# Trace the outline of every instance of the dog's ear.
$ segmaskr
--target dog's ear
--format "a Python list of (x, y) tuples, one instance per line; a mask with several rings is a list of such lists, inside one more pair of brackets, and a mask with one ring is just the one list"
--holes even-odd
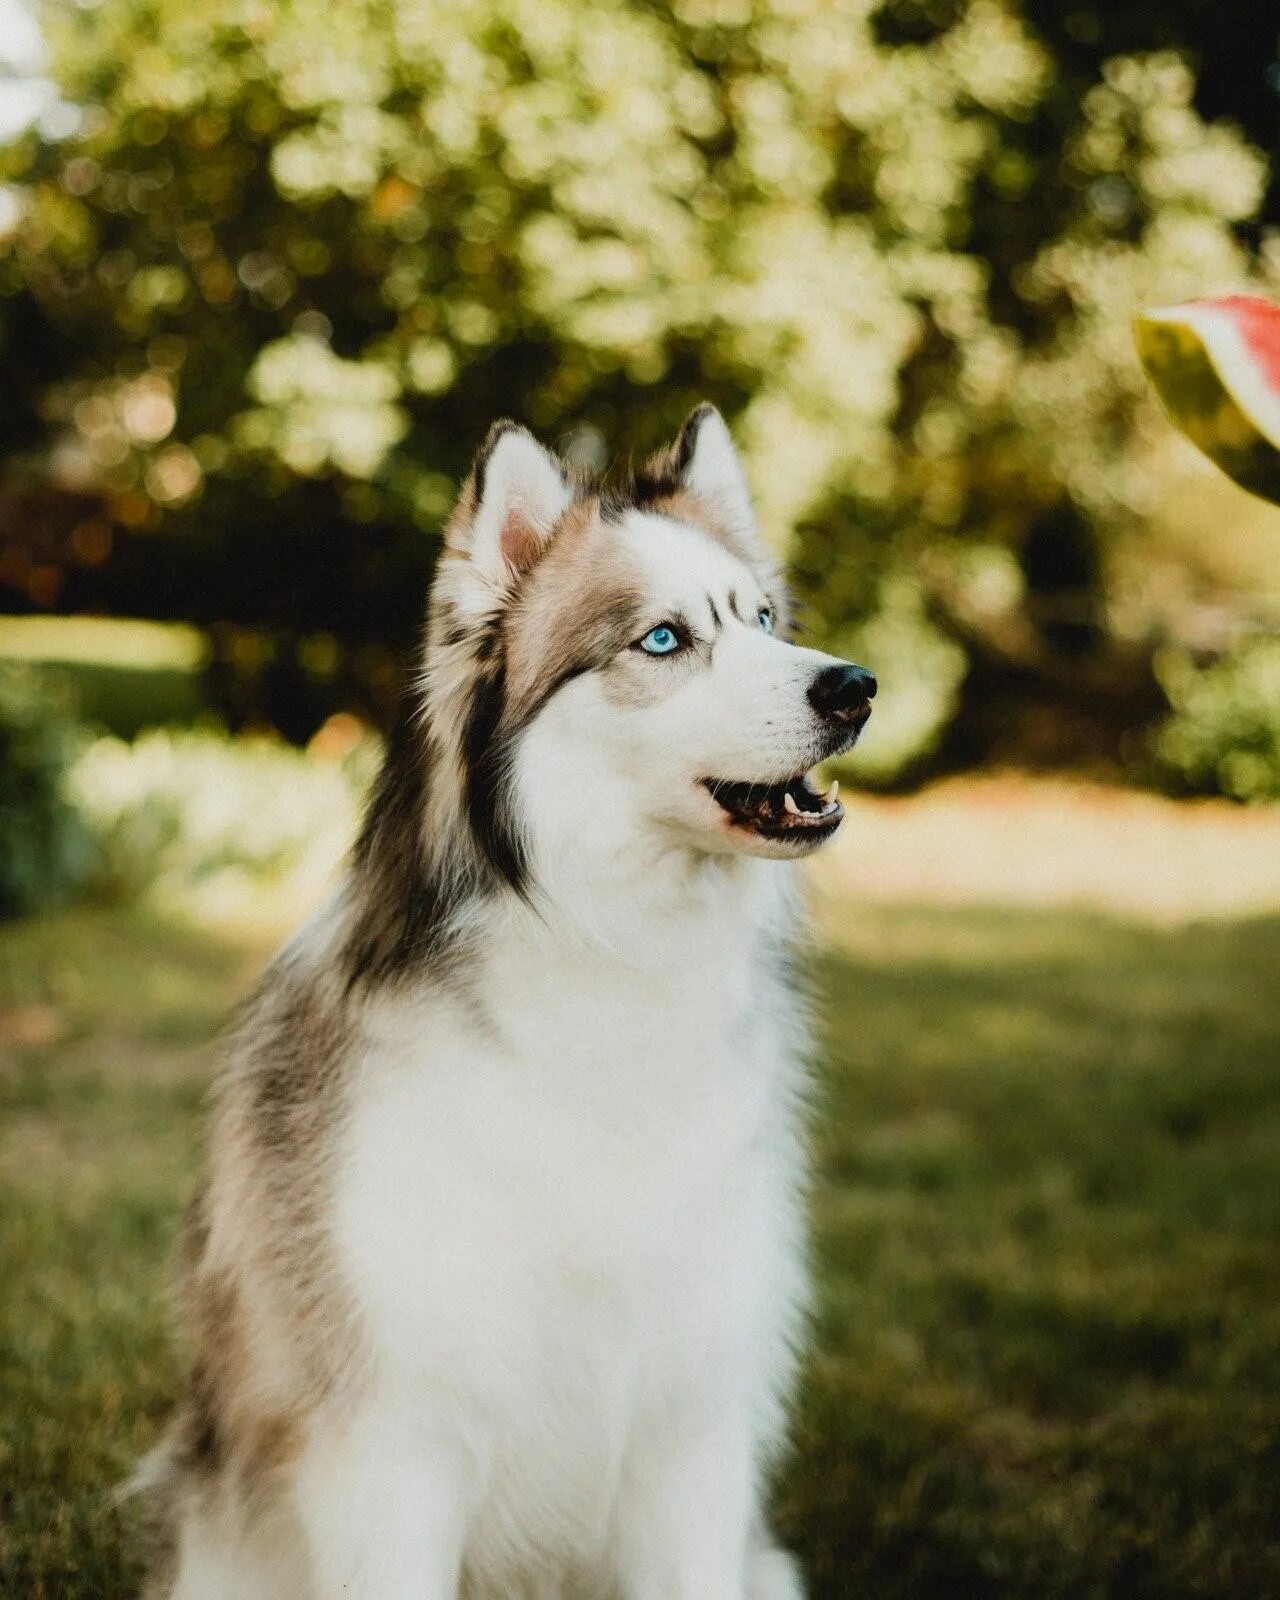
[(536, 563), (572, 496), (561, 464), (525, 429), (507, 419), (494, 424), (474, 461), (467, 492), (449, 533), (450, 542), (467, 553), (478, 572), (493, 584), (504, 585)]
[(679, 485), (707, 502), (735, 535), (745, 541), (754, 540), (756, 533), (756, 522), (744, 469), (727, 427), (719, 411), (708, 403), (702, 403), (691, 412), (672, 448), (671, 461)]

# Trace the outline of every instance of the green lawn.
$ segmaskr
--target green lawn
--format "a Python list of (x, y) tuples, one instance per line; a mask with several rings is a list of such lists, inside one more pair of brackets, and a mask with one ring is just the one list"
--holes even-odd
[[(824, 1067), (818, 1122), (817, 1246), (824, 1294), (794, 1460), (781, 1485), (779, 1514), (819, 1597), (1173, 1600), (1183, 1596), (1260, 1600), (1280, 1593), (1280, 920), (1162, 933), (1076, 915), (879, 909), (846, 914), (818, 964)], [(163, 1305), (165, 1258), (197, 1148), (208, 1039), (252, 968), (244, 954), (128, 914), (80, 911), (0, 931), (0, 1268), (0, 1594), (23, 1599), (128, 1595), (132, 1571), (109, 1489), (156, 1431), (172, 1376)]]

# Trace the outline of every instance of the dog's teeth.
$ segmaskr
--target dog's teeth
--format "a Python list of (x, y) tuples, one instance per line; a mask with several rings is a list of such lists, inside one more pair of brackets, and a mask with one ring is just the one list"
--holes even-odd
[(833, 780), (828, 791), (823, 796), (825, 802), (833, 807), (837, 801), (839, 790), (839, 780)]
[(801, 809), (791, 792), (789, 790), (784, 793), (783, 805), (786, 811), (797, 816), (801, 815)]

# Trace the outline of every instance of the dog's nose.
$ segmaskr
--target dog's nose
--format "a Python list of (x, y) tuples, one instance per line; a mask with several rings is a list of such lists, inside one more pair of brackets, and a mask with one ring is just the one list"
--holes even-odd
[(869, 702), (877, 692), (876, 676), (863, 667), (848, 663), (840, 663), (825, 668), (815, 677), (808, 690), (809, 701), (816, 711), (823, 716), (840, 720), (852, 720), (869, 709)]

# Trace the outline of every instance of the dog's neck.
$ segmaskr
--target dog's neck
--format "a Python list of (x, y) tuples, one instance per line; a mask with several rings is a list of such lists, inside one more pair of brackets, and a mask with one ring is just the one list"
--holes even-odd
[(484, 942), (507, 958), (542, 963), (564, 974), (575, 962), (598, 973), (612, 968), (671, 975), (686, 972), (693, 982), (713, 968), (748, 960), (762, 938), (786, 942), (793, 928), (796, 891), (792, 864), (673, 848), (644, 859), (583, 862), (545, 882), (534, 881), (527, 900), (507, 895), (487, 909)]

